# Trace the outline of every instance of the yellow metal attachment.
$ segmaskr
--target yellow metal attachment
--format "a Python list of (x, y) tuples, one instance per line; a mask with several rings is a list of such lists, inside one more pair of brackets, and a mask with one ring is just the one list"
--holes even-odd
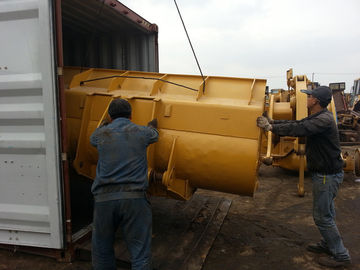
[[(298, 191), (298, 196), (304, 196), (304, 172), (306, 167), (305, 150), (305, 140), (302, 138), (286, 137), (272, 136), (270, 131), (268, 133), (266, 144), (267, 145), (263, 160), (265, 164), (270, 164), (293, 170), (298, 170), (299, 174)], [(283, 90), (278, 93), (270, 95), (270, 99), (268, 111), (271, 118), (278, 120), (299, 120), (308, 116), (307, 103), (307, 96), (299, 91), (307, 88), (310, 82), (305, 75), (301, 76), (293, 76), (293, 70), (291, 69), (287, 71), (287, 83), (290, 89), (287, 92), (287, 96), (284, 95)]]
[[(258, 184), (257, 175), (259, 161), (260, 131), (256, 124), (256, 118), (263, 114), (266, 80), (209, 76), (205, 78), (206, 92), (202, 91), (203, 79), (199, 76), (96, 69), (92, 69), (76, 74), (74, 70), (64, 70), (64, 74), (70, 88), (66, 90), (67, 103), (71, 104), (67, 116), (70, 132), (68, 136), (70, 141), (74, 167), (78, 173), (94, 179), (96, 173), (97, 155), (96, 149), (89, 144), (89, 137), (94, 130), (107, 116), (107, 107), (113, 98), (126, 98), (132, 106), (132, 122), (144, 126), (153, 118), (158, 118), (159, 141), (148, 148), (148, 163), (151, 194), (159, 196), (168, 196), (185, 200), (190, 198), (196, 188), (202, 188), (232, 193), (252, 196)], [(72, 80), (67, 76), (67, 71), (74, 76)]]
[[(269, 131), (267, 133), (267, 150), (266, 155), (263, 161), (266, 165), (270, 165), (273, 163), (273, 159), (271, 155), (272, 139), (272, 133), (273, 132)], [(273, 117), (274, 99), (274, 95), (271, 95), (270, 98), (269, 113), (269, 117), (271, 118)]]

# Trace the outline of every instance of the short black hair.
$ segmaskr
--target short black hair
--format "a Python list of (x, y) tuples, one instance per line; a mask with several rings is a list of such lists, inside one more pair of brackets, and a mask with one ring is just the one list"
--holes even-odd
[(120, 99), (115, 99), (111, 102), (109, 106), (108, 113), (113, 120), (120, 117), (126, 118), (130, 118), (132, 109), (130, 104), (127, 100), (119, 98)]
[(319, 99), (319, 103), (322, 108), (326, 108), (327, 107), (329, 103), (328, 103), (324, 101), (320, 101)]

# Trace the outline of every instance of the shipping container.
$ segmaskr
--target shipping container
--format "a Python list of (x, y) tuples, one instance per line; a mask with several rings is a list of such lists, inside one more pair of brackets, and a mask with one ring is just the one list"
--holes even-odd
[[(90, 181), (80, 178), (72, 171), (67, 153), (66, 127), (64, 87), (68, 83), (64, 78), (67, 72), (75, 74), (91, 67), (158, 72), (158, 47), (157, 42), (158, 28), (122, 4), (114, 0), (6, 0), (0, 2), (0, 32), (2, 39), (0, 54), (0, 231), (0, 243), (3, 248), (21, 249), (64, 259), (71, 259), (73, 255), (74, 245), (89, 236), (92, 210), (92, 197), (90, 193)], [(75, 67), (65, 69), (64, 66)]]

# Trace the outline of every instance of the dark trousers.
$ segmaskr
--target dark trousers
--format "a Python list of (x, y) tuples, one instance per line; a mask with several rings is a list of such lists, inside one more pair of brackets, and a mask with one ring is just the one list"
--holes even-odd
[(123, 199), (101, 202), (95, 202), (94, 209), (93, 231), (92, 238), (92, 263), (95, 270), (116, 270), (116, 262), (114, 252), (114, 248), (115, 234), (118, 227), (121, 228), (126, 244), (131, 256), (132, 270), (147, 270), (151, 269), (151, 249), (152, 227), (152, 215), (151, 206), (146, 198), (138, 198), (134, 199)]

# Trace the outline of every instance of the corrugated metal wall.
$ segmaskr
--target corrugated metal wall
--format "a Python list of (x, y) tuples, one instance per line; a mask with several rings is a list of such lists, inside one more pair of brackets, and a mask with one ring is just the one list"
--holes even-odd
[(104, 68), (158, 72), (157, 31), (149, 31), (136, 24), (126, 17), (127, 12), (133, 12), (129, 10), (120, 13), (116, 10), (96, 0), (81, 1), (77, 0), (62, 0), (64, 62), (65, 66), (75, 66)]
[(70, 29), (65, 29), (63, 42), (64, 48), (64, 62), (65, 66), (76, 66), (91, 67), (106, 68), (126, 70), (133, 70), (154, 72), (158, 72), (158, 68), (155, 64), (154, 41), (155, 37), (150, 35), (145, 35), (129, 36), (118, 34), (114, 34), (99, 36), (92, 38), (78, 34), (74, 34)]

